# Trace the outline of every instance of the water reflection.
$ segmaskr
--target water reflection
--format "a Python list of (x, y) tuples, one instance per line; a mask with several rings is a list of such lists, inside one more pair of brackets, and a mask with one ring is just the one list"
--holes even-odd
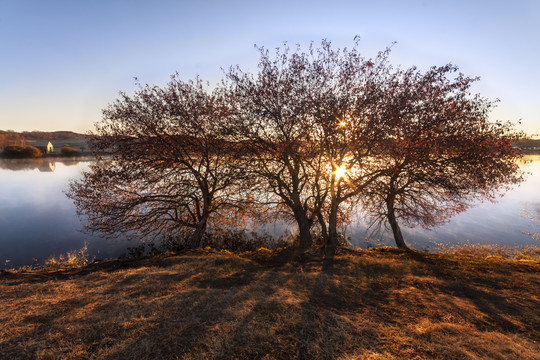
[[(527, 173), (525, 181), (511, 190), (499, 197), (493, 202), (486, 201), (477, 203), (466, 211), (452, 218), (443, 226), (430, 230), (426, 230), (419, 227), (402, 229), (406, 242), (417, 249), (436, 250), (440, 244), (496, 244), (513, 246), (530, 245), (540, 245), (538, 238), (531, 235), (539, 233), (538, 223), (533, 222), (530, 217), (524, 217), (523, 213), (535, 213), (540, 206), (540, 155), (525, 155), (519, 162), (521, 169)], [(347, 236), (351, 237), (354, 245), (360, 247), (376, 245), (394, 245), (393, 239), (390, 232), (372, 235), (367, 230), (365, 221), (359, 217), (355, 223), (347, 227)]]
[(64, 194), (68, 186), (69, 179), (78, 178), (83, 170), (87, 169), (89, 161), (79, 159), (58, 159), (51, 161), (47, 159), (30, 159), (24, 160), (0, 159), (0, 268), (32, 264), (35, 260), (41, 262), (48, 257), (80, 248), (87, 242), (90, 254), (100, 258), (113, 257), (122, 254), (129, 245), (121, 241), (110, 241), (81, 232), (83, 225), (77, 216), (74, 204)]
[(0, 169), (10, 170), (15, 171), (24, 171), (37, 169), (41, 172), (54, 172), (56, 167), (56, 163), (60, 163), (65, 166), (71, 166), (79, 164), (80, 161), (86, 162), (92, 159), (88, 158), (67, 159), (63, 158), (47, 158), (25, 159), (8, 159), (0, 158)]

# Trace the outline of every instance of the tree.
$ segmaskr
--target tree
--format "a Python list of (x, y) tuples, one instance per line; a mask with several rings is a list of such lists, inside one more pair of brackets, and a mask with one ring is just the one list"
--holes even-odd
[(42, 156), (41, 151), (37, 148), (32, 146), (26, 145), (22, 146), (14, 145), (9, 145), (4, 148), (2, 155), (7, 158), (38, 158)]
[(22, 146), (26, 145), (26, 140), (22, 135), (18, 134), (13, 131), (0, 131), (0, 149), (4, 149), (7, 146), (11, 145), (18, 146)]
[(74, 157), (79, 155), (80, 154), (79, 150), (69, 146), (65, 146), (61, 148), (61, 152), (62, 156), (69, 157)]
[(410, 226), (417, 224), (429, 228), (445, 222), (450, 216), (465, 210), (472, 200), (493, 198), (496, 193), (522, 180), (515, 160), (518, 154), (511, 144), (520, 136), (512, 130), (511, 124), (493, 123), (488, 122), (488, 114), (494, 103), (477, 95), (473, 96), (469, 93), (471, 85), (476, 79), (459, 74), (454, 80), (449, 77), (458, 70), (453, 64), (440, 67), (434, 67), (424, 73), (414, 68), (394, 72), (385, 79), (386, 90), (380, 111), (385, 120), (385, 132), (388, 136), (379, 149), (381, 176), (371, 184), (362, 199), (363, 206), (378, 228), (385, 223), (390, 224), (396, 244), (400, 248), (407, 248), (398, 223), (398, 219)]
[(522, 211), (522, 215), (532, 221), (532, 222), (535, 226), (538, 232), (523, 232), (523, 233), (532, 237), (533, 239), (540, 240), (540, 207), (537, 207), (537, 208), (531, 211), (526, 210)]
[(510, 125), (488, 123), (487, 116), (494, 103), (468, 93), (474, 80), (459, 74), (454, 80), (449, 77), (458, 69), (451, 65), (435, 67), (424, 73), (412, 68), (407, 70), (395, 69), (388, 63), (389, 48), (370, 60), (359, 55), (358, 40), (351, 49), (334, 49), (326, 39), (318, 49), (311, 44), (307, 52), (285, 46), (273, 55), (260, 47), (259, 70), (254, 74), (244, 72), (238, 66), (230, 68), (225, 79), (211, 92), (198, 80), (184, 84), (175, 75), (166, 88), (143, 86), (131, 97), (124, 94), (105, 111), (94, 140), (96, 153), (110, 152), (113, 160), (103, 159), (70, 188), (80, 212), (89, 217), (91, 229), (109, 234), (131, 231), (141, 235), (186, 238), (187, 246), (198, 247), (209, 222), (224, 218), (231, 211), (253, 205), (269, 218), (285, 219), (298, 225), (300, 253), (313, 245), (313, 231), (318, 229), (325, 242), (325, 257), (332, 260), (338, 245), (340, 223), (347, 221), (355, 205), (361, 204), (379, 226), (389, 222), (399, 247), (406, 247), (397, 219), (411, 225), (434, 226), (467, 207), (471, 200), (493, 197), (495, 193), (521, 180), (511, 143), (516, 137)]
[(380, 169), (376, 166), (376, 155), (386, 135), (383, 126), (385, 120), (378, 113), (385, 90), (381, 79), (391, 70), (387, 61), (390, 49), (381, 52), (373, 59), (366, 59), (358, 52), (358, 38), (353, 49), (332, 49), (329, 41), (323, 41), (321, 48), (311, 52), (312, 62), (306, 66), (316, 75), (317, 83), (312, 99), (311, 115), (316, 125), (312, 131), (312, 140), (318, 144), (318, 149), (327, 170), (322, 173), (327, 194), (325, 206), (319, 209), (319, 222), (326, 244), (325, 256), (329, 260), (333, 259), (338, 243), (338, 224), (348, 219), (352, 206), (363, 193), (366, 187), (381, 175)]
[(227, 74), (229, 89), (229, 99), (235, 99), (230, 103), (236, 118), (231, 128), (237, 140), (241, 144), (245, 154), (243, 163), (252, 180), (252, 191), (259, 202), (267, 207), (273, 214), (296, 221), (299, 231), (299, 247), (302, 252), (313, 244), (311, 229), (316, 216), (325, 199), (326, 192), (317, 185), (321, 178), (322, 167), (321, 158), (311, 137), (312, 130), (315, 124), (311, 115), (312, 99), (312, 87), (316, 85), (311, 72), (305, 65), (308, 61), (305, 54), (296, 53), (290, 54), (287, 47), (283, 53), (278, 49), (275, 59), (271, 58), (267, 50), (260, 48), (259, 72), (255, 75), (242, 72), (238, 67), (230, 69)]
[[(69, 195), (75, 201), (79, 213), (88, 217), (89, 229), (111, 236), (128, 233), (142, 237), (155, 237), (184, 239), (186, 247), (198, 247), (209, 222), (233, 208), (232, 196), (236, 179), (242, 176), (230, 164), (234, 162), (235, 154), (221, 138), (222, 126), (228, 115), (224, 97), (220, 90), (207, 91), (200, 79), (190, 82), (182, 82), (176, 74), (165, 88), (142, 86), (132, 97), (124, 94), (104, 111), (103, 120), (96, 125), (97, 131), (92, 140), (92, 148), (100, 160), (80, 180), (71, 184)], [(109, 154), (112, 159), (102, 155)]]
[(375, 59), (367, 59), (359, 55), (357, 41), (352, 49), (333, 49), (329, 41), (324, 40), (319, 49), (311, 45), (308, 52), (303, 52), (299, 47), (293, 52), (289, 47), (278, 49), (273, 59), (267, 50), (260, 48), (261, 56), (258, 73), (254, 75), (244, 73), (238, 68), (232, 68), (227, 75), (232, 82), (230, 98), (235, 99), (235, 112), (237, 116), (236, 132), (247, 146), (253, 176), (264, 186), (261, 192), (275, 195), (271, 201), (277, 210), (288, 211), (298, 224), (301, 247), (305, 249), (312, 245), (311, 230), (316, 223), (325, 241), (327, 257), (332, 258), (338, 243), (338, 223), (349, 215), (343, 204), (351, 202), (364, 191), (365, 187), (379, 176), (379, 170), (370, 165), (374, 154), (385, 135), (380, 124), (383, 120), (377, 112), (384, 90), (379, 79), (388, 72), (387, 58), (390, 50), (379, 53)]

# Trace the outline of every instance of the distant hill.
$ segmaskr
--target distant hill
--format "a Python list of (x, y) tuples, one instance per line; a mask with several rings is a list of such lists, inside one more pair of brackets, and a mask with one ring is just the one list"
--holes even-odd
[(34, 131), (17, 132), (0, 130), (0, 150), (9, 145), (28, 145), (45, 148), (50, 141), (58, 151), (63, 147), (68, 146), (73, 147), (84, 153), (89, 152), (88, 139), (88, 135), (77, 133), (70, 131), (56, 131), (52, 132)]
[[(88, 135), (76, 133), (71, 131), (56, 131), (52, 132), (32, 131), (25, 131), (21, 132), (14, 133), (24, 137), (27, 140), (50, 140), (65, 139), (84, 138)], [(0, 130), (0, 134), (8, 132)]]

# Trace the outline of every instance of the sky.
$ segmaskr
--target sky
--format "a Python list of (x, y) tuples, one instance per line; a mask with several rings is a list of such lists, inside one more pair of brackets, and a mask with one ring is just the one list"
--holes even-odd
[(94, 0), (0, 0), (0, 130), (30, 131), (35, 130), (49, 131), (68, 130), (85, 133), (94, 129), (94, 124), (101, 120), (101, 111), (118, 97), (120, 91), (131, 93), (136, 90), (135, 76), (143, 84), (164, 86), (176, 71), (184, 81), (197, 76), (216, 84), (230, 65), (239, 65), (244, 71), (257, 71), (258, 53), (254, 45), (273, 49), (286, 43), (306, 45), (328, 39), (337, 47), (352, 47), (355, 35), (360, 37), (360, 51), (366, 57), (372, 57), (393, 43), (390, 63), (404, 67), (415, 65), (422, 69), (452, 62), (466, 75), (481, 77), (472, 90), (488, 98), (501, 100), (489, 119), (515, 122), (518, 129), (530, 135), (540, 133), (540, 20), (540, 0), (395, 1), (387, 0), (325, 1), (265, 0), (182, 1)]

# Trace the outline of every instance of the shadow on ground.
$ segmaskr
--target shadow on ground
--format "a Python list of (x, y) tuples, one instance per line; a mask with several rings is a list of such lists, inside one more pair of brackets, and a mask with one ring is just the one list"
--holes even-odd
[(3, 275), (0, 279), (0, 320), (4, 325), (0, 331), (0, 358), (20, 359), (37, 358), (174, 359), (234, 359), (335, 359), (339, 358), (390, 359), (414, 358), (433, 359), (471, 358), (510, 359), (536, 359), (539, 353), (540, 323), (538, 291), (540, 280), (538, 263), (492, 262), (415, 252), (366, 252), (337, 256), (332, 267), (323, 271), (322, 260), (315, 256), (298, 262), (217, 254), (196, 253), (166, 258), (157, 258), (128, 263), (110, 263), (71, 272)]

